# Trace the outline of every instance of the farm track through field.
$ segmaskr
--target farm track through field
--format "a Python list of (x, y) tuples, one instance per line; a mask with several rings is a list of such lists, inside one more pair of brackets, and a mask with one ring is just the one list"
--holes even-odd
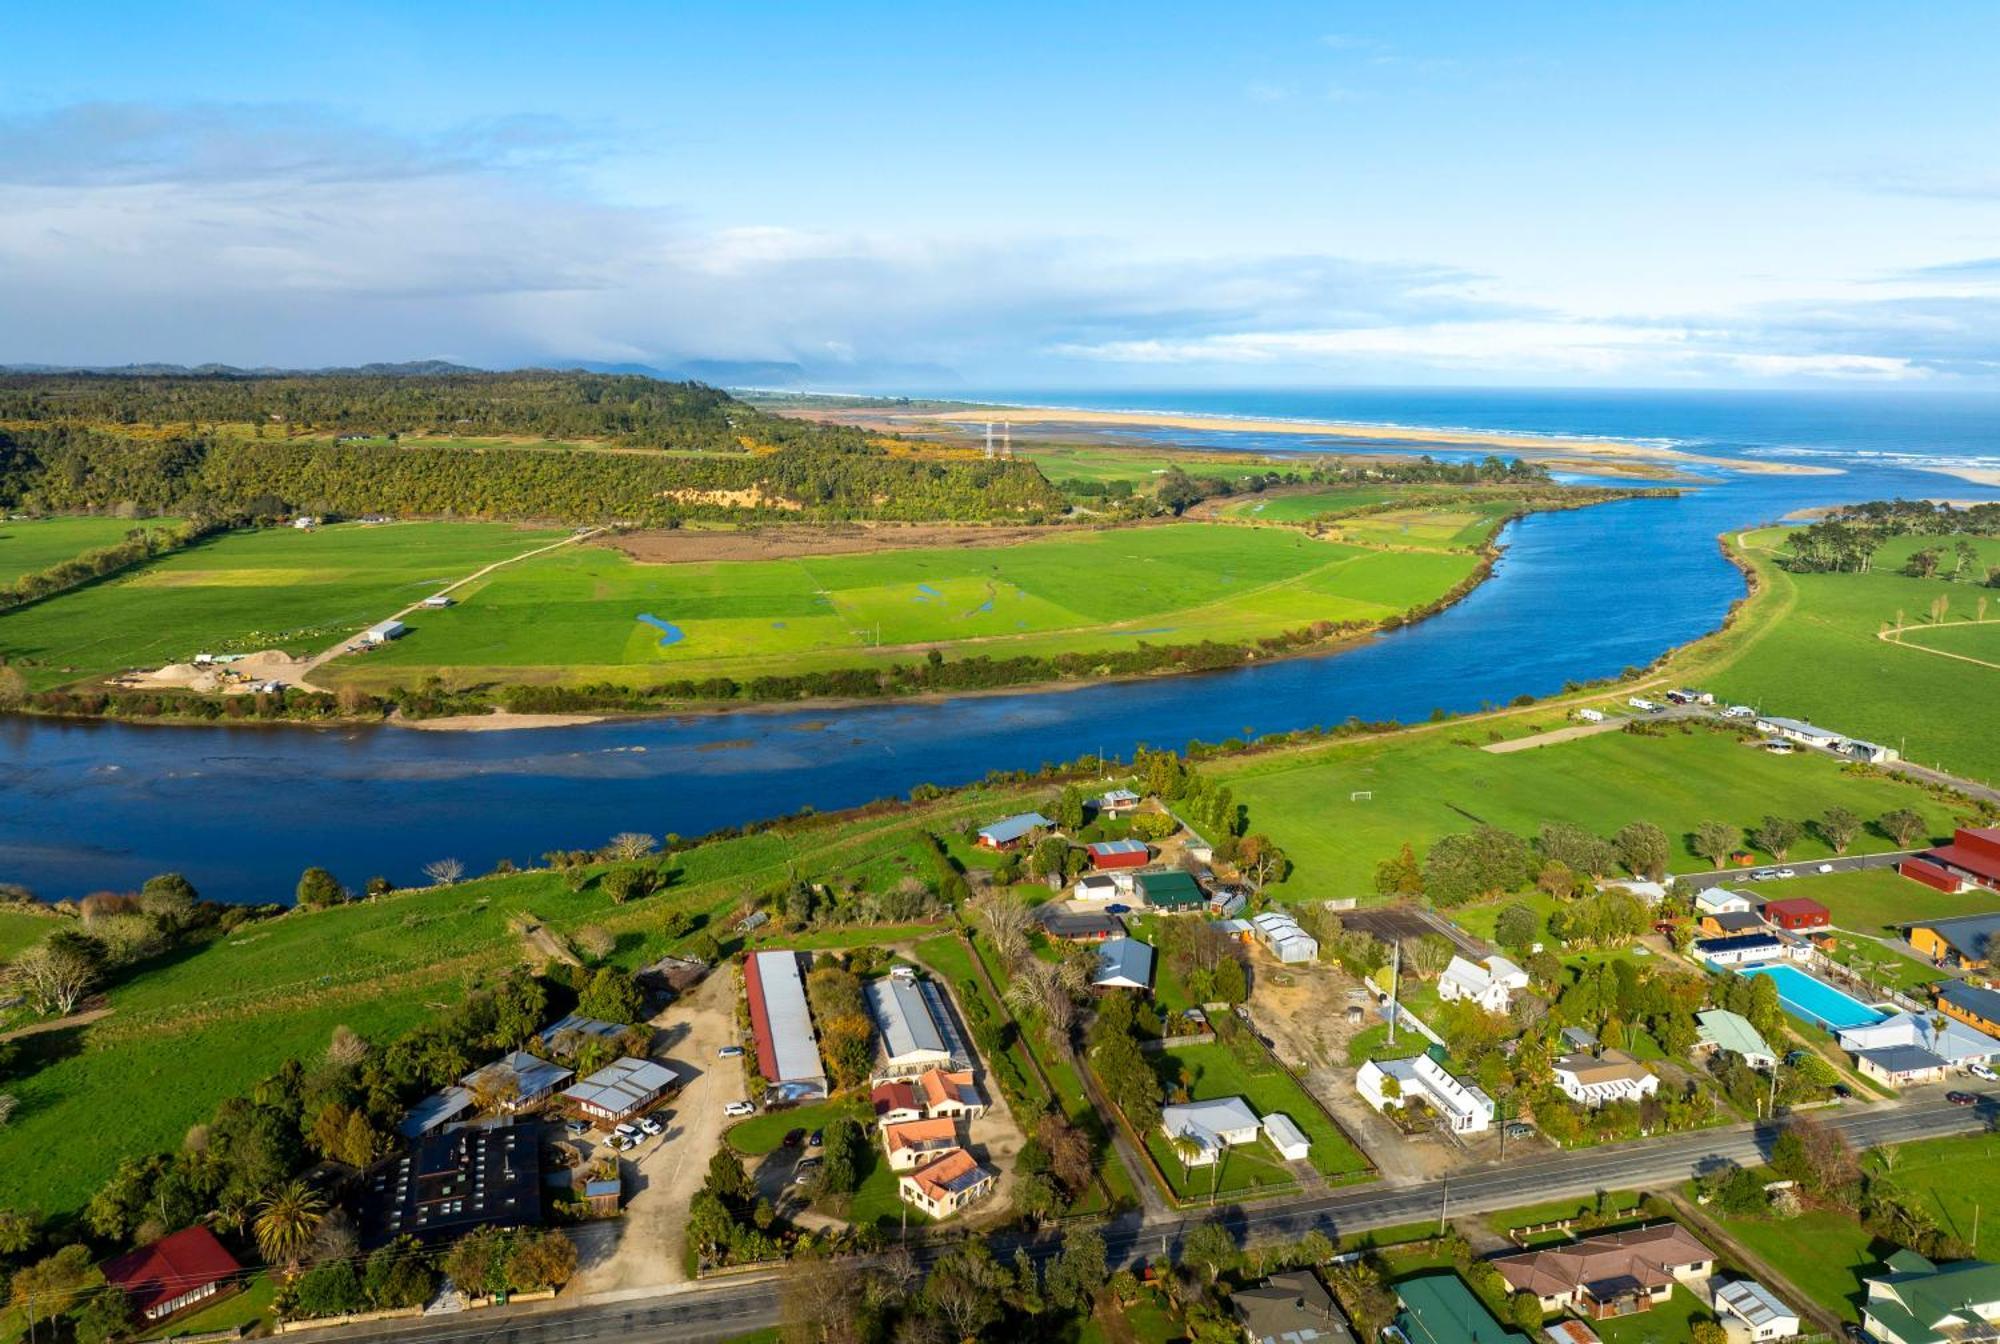
[(2000, 625), (2000, 618), (1956, 622), (1949, 626), (1941, 626), (1924, 623), (1900, 625), (1878, 632), (1877, 639), (1900, 648), (1907, 648), (1941, 657), (1959, 660), (2000, 671), (2000, 663), (1939, 649), (1920, 643), (1907, 643), (1900, 637), (1906, 632), (1945, 629), (1956, 629), (1962, 626)]

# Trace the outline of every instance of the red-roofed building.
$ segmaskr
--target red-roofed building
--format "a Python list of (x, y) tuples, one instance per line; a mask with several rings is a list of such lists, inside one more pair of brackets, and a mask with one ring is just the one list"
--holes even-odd
[(1903, 860), (1899, 867), (1901, 874), (1954, 895), (1972, 887), (2000, 890), (2000, 827), (1956, 829), (1951, 843)]
[(1151, 860), (1151, 851), (1144, 842), (1134, 839), (1126, 839), (1092, 843), (1086, 846), (1093, 868), (1100, 870), (1121, 869), (1145, 867)]
[(906, 1079), (877, 1083), (871, 1091), (871, 1100), (877, 1123), (885, 1126), (924, 1118), (925, 1111), (914, 1084)]
[(157, 1322), (239, 1286), (242, 1267), (207, 1228), (195, 1225), (104, 1264), (100, 1269), (106, 1281), (122, 1288), (136, 1313), (146, 1322)]
[(1765, 903), (1761, 910), (1766, 922), (1776, 927), (1795, 932), (1825, 927), (1830, 924), (1830, 913), (1825, 906), (1807, 897), (1791, 897)]
[(991, 1192), (998, 1177), (962, 1149), (953, 1149), (941, 1158), (902, 1176), (899, 1181), (899, 1192), (902, 1198), (935, 1217), (947, 1217)]

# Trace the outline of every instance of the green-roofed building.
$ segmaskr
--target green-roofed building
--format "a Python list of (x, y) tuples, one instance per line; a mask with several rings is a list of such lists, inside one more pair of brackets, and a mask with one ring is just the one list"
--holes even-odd
[(1717, 1009), (1697, 1012), (1698, 1049), (1704, 1048), (1738, 1055), (1752, 1068), (1769, 1069), (1775, 1066), (1775, 1054), (1752, 1024), (1744, 1017), (1731, 1011)]
[(1407, 1279), (1394, 1286), (1400, 1306), (1387, 1337), (1400, 1340), (1402, 1344), (1530, 1344), (1527, 1337), (1500, 1324), (1474, 1293), (1456, 1275), (1440, 1274)]
[(1178, 869), (1158, 872), (1142, 872), (1134, 875), (1135, 885), (1147, 908), (1174, 911), (1205, 908), (1207, 896), (1193, 875)]
[(1867, 1278), (1862, 1322), (1872, 1338), (1884, 1344), (1945, 1344), (1955, 1341), (1995, 1338), (2000, 1319), (2000, 1265), (1971, 1259), (1938, 1265), (1915, 1252), (1899, 1251), (1885, 1261), (1885, 1274)]

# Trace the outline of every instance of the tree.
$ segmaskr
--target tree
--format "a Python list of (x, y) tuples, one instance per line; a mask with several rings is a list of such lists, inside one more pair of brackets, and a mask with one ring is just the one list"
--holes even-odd
[(1085, 825), (1086, 801), (1082, 791), (1076, 784), (1072, 783), (1065, 787), (1054, 805), (1052, 816), (1058, 827), (1067, 832), (1073, 832)]
[(1011, 1286), (1012, 1275), (995, 1260), (983, 1240), (957, 1244), (942, 1254), (927, 1275), (921, 1296), (924, 1304), (948, 1324), (957, 1340), (974, 1339), (1001, 1316), (1002, 1294)]
[(1740, 849), (1742, 842), (1742, 832), (1740, 828), (1721, 821), (1710, 820), (1699, 823), (1690, 839), (1690, 848), (1696, 854), (1709, 860), (1714, 867), (1720, 868), (1728, 858)]
[(1204, 1269), (1211, 1284), (1215, 1282), (1223, 1271), (1233, 1266), (1237, 1258), (1237, 1249), (1233, 1237), (1220, 1222), (1210, 1220), (1200, 1224), (1188, 1233), (1183, 1244), (1182, 1260)]
[(1613, 842), (1622, 865), (1635, 876), (1656, 882), (1663, 880), (1670, 857), (1668, 836), (1660, 827), (1649, 822), (1631, 822), (1618, 831)]
[(294, 1288), (298, 1314), (309, 1317), (342, 1315), (362, 1310), (367, 1304), (360, 1277), (351, 1261), (339, 1259), (312, 1267), (299, 1278)]
[(464, 865), (459, 859), (447, 857), (425, 864), (423, 870), (426, 876), (430, 878), (433, 884), (440, 886), (450, 886), (459, 881), (464, 873)]
[(563, 1287), (574, 1274), (578, 1258), (575, 1243), (556, 1228), (528, 1228), (516, 1231), (505, 1258), (504, 1273), (510, 1287), (515, 1291), (530, 1292)]
[(1877, 822), (1878, 827), (1901, 848), (1910, 848), (1918, 838), (1927, 834), (1928, 825), (1921, 815), (1909, 809), (1896, 809), (1882, 815)]
[(1378, 893), (1395, 896), (1415, 896), (1423, 891), (1423, 870), (1410, 844), (1406, 841), (1395, 856), (1378, 864), (1375, 871), (1374, 884)]
[(1726, 1328), (1717, 1321), (1707, 1320), (1700, 1320), (1692, 1323), (1690, 1329), (1690, 1344), (1727, 1344), (1729, 1337)]
[(287, 1268), (295, 1264), (310, 1245), (327, 1209), (326, 1200), (303, 1180), (293, 1180), (281, 1186), (262, 1204), (253, 1225), (259, 1249), (268, 1263)]
[(94, 1272), (92, 1256), (85, 1245), (78, 1243), (65, 1246), (48, 1257), (16, 1272), (11, 1281), (10, 1299), (32, 1323), (48, 1322), (68, 1313), (84, 1295)]
[(1828, 846), (1837, 854), (1844, 854), (1861, 831), (1863, 823), (1859, 816), (1847, 808), (1838, 806), (1831, 808), (1816, 821), (1815, 828)]
[(346, 891), (332, 873), (323, 867), (313, 866), (304, 870), (297, 885), (295, 898), (298, 905), (307, 909), (320, 909), (343, 903), (347, 898)]
[(8, 970), (8, 977), (38, 1013), (57, 1016), (70, 1014), (99, 981), (102, 956), (95, 941), (69, 930), (60, 930), (16, 958)]
[(614, 861), (626, 863), (636, 862), (651, 854), (657, 847), (657, 839), (649, 834), (637, 832), (621, 832), (611, 838), (604, 850), (605, 857)]
[(440, 1265), (457, 1289), (469, 1295), (483, 1295), (506, 1287), (505, 1261), (508, 1248), (505, 1231), (496, 1227), (481, 1227), (455, 1241), (444, 1255)]
[(149, 878), (140, 891), (140, 909), (164, 931), (173, 932), (184, 928), (193, 920), (199, 901), (197, 890), (182, 874), (166, 873)]
[(1755, 844), (1777, 861), (1782, 862), (1786, 859), (1789, 850), (1802, 836), (1802, 828), (1795, 820), (1767, 814), (1753, 831), (1751, 837)]
[(1472, 832), (1445, 835), (1433, 844), (1425, 857), (1422, 889), (1439, 906), (1454, 906), (1516, 890), (1528, 881), (1530, 856), (1527, 844), (1520, 837), (1491, 826), (1483, 826)]
[(1526, 904), (1513, 903), (1503, 908), (1495, 920), (1495, 940), (1504, 947), (1519, 951), (1524, 950), (1536, 941), (1537, 926), (1538, 922), (1534, 910)]
[(615, 904), (624, 904), (631, 900), (643, 898), (651, 893), (655, 876), (650, 869), (633, 864), (610, 868), (600, 878), (600, 887)]
[(1069, 1232), (1064, 1239), (1063, 1249), (1050, 1266), (1047, 1277), (1046, 1291), (1049, 1301), (1069, 1311), (1086, 1308), (1106, 1282), (1109, 1272), (1107, 1251), (1102, 1235), (1093, 1228), (1086, 1227)]
[(1535, 1293), (1524, 1290), (1513, 1294), (1509, 1301), (1509, 1312), (1513, 1324), (1533, 1338), (1540, 1331), (1543, 1321), (1543, 1314), (1540, 1302)]
[(1407, 970), (1425, 979), (1433, 979), (1442, 973), (1451, 960), (1454, 950), (1450, 940), (1437, 933), (1428, 933), (1405, 943), (1403, 950), (1403, 964)]
[(120, 1288), (108, 1285), (90, 1296), (76, 1316), (73, 1334), (78, 1344), (110, 1344), (127, 1336), (134, 1325), (134, 1314), (128, 1295)]
[(425, 1305), (435, 1293), (435, 1278), (430, 1261), (414, 1238), (405, 1236), (379, 1248), (368, 1257), (363, 1276), (363, 1291), (370, 1307), (381, 1311)]
[(645, 1018), (645, 999), (633, 976), (619, 967), (603, 966), (595, 971), (578, 998), (578, 1011), (583, 1015), (614, 1023), (636, 1023)]
[(608, 930), (598, 925), (587, 925), (578, 929), (573, 936), (573, 941), (578, 950), (593, 960), (601, 960), (616, 949), (616, 939)]
[(1283, 850), (1267, 836), (1261, 833), (1253, 833), (1244, 837), (1240, 843), (1236, 862), (1239, 869), (1259, 892), (1272, 881), (1283, 881), (1290, 871), (1291, 864)]
[(1032, 917), (1027, 907), (1014, 896), (995, 892), (979, 905), (979, 918), (1003, 966), (1011, 967), (1027, 955), (1028, 947), (1027, 939)]

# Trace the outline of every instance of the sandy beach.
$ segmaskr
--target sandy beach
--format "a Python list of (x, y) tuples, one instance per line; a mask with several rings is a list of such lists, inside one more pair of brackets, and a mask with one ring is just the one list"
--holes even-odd
[(489, 713), (445, 716), (423, 719), (410, 719), (395, 715), (387, 720), (390, 725), (415, 730), (449, 732), (480, 732), (577, 726), (603, 721), (604, 715), (550, 713), (546, 714), (512, 713), (497, 709)]
[(2000, 488), (2000, 468), (1995, 468), (1976, 466), (1928, 466), (1923, 469), (1955, 477), (1987, 487)]
[(1550, 437), (1509, 433), (1303, 420), (1255, 419), (1160, 412), (1081, 410), (1034, 407), (969, 407), (958, 410), (921, 412), (906, 419), (961, 424), (974, 420), (1025, 426), (1125, 427), (1343, 438), (1360, 441), (1435, 444), (1444, 447), (1482, 447), (1513, 452), (1536, 462), (1573, 464), (1580, 461), (1636, 461), (1663, 464), (1709, 465), (1747, 473), (1775, 475), (1839, 475), (1838, 468), (1700, 455), (1653, 444), (1606, 439)]

